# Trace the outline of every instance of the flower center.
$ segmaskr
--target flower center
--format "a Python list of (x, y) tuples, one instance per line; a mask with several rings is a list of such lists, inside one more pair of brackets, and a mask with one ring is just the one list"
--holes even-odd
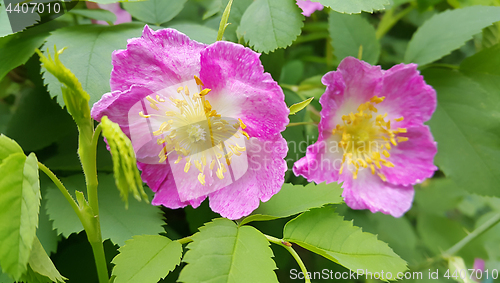
[(187, 131), (188, 134), (191, 142), (205, 141), (205, 138), (206, 132), (200, 125), (194, 124), (196, 125), (189, 125)]
[[(222, 117), (211, 105), (206, 96), (211, 90), (203, 87), (203, 83), (198, 77), (194, 76), (198, 90), (192, 94), (187, 85), (178, 87), (176, 93), (171, 93), (166, 99), (157, 94), (155, 99), (149, 96), (146, 97), (152, 110), (150, 114), (139, 113), (140, 116), (154, 122), (158, 126), (152, 135), (157, 136), (157, 144), (164, 146), (158, 155), (160, 164), (165, 162), (173, 152), (177, 157), (174, 164), (184, 161), (184, 172), (199, 169), (198, 180), (202, 185), (206, 184), (205, 178), (206, 174), (215, 170), (215, 174), (222, 181), (234, 155), (239, 156), (247, 149), (241, 143), (241, 137), (238, 133), (249, 139), (248, 135), (244, 130), (246, 126), (241, 119), (237, 119)], [(193, 163), (196, 169), (192, 168)]]
[[(340, 173), (341, 175), (345, 165), (354, 165), (354, 169), (353, 178), (356, 179), (360, 168), (370, 168), (372, 174), (377, 174), (383, 181), (387, 180), (386, 176), (379, 171), (383, 166), (390, 167), (394, 167), (394, 164), (387, 160), (390, 156), (389, 152), (392, 146), (397, 146), (398, 142), (403, 142), (409, 139), (397, 135), (408, 131), (404, 128), (391, 129), (391, 120), (386, 121), (387, 113), (375, 115), (378, 111), (375, 105), (383, 101), (386, 97), (380, 97), (374, 96), (371, 100), (360, 105), (356, 114), (352, 112), (347, 115), (342, 115), (343, 125), (338, 124), (332, 131), (332, 135), (339, 134), (342, 138), (339, 144), (344, 151)], [(405, 118), (401, 117), (392, 120), (397, 122), (401, 121)]]

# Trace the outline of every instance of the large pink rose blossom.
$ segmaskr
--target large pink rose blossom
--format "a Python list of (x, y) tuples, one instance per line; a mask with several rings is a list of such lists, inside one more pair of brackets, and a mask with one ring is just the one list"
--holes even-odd
[(211, 209), (230, 219), (237, 219), (249, 214), (259, 206), (259, 201), (267, 201), (281, 189), (287, 167), (284, 158), (287, 153), (286, 143), (281, 134), (288, 123), (289, 110), (285, 104), (282, 90), (269, 74), (264, 72), (258, 53), (235, 43), (221, 41), (208, 45), (196, 42), (174, 29), (153, 30), (146, 26), (141, 37), (129, 40), (126, 50), (115, 51), (112, 56), (111, 93), (107, 93), (93, 106), (92, 117), (98, 121), (105, 115), (120, 125), (121, 129), (131, 138), (143, 179), (155, 193), (152, 203), (174, 209), (191, 205), (196, 208), (208, 196)]
[(301, 175), (314, 182), (343, 182), (343, 196), (347, 205), (354, 209), (368, 209), (373, 212), (380, 212), (398, 217), (402, 216), (411, 206), (414, 195), (413, 185), (431, 177), (437, 168), (433, 163), (437, 148), (429, 129), (424, 123), (429, 120), (436, 107), (436, 94), (433, 88), (427, 85), (419, 73), (415, 64), (399, 64), (386, 71), (349, 56), (341, 62), (337, 70), (326, 74), (321, 81), (328, 87), (320, 100), (322, 107), (318, 141), (307, 148), (307, 155), (295, 163), (293, 170), (296, 175)]
[(322, 4), (317, 2), (312, 2), (309, 0), (297, 0), (296, 3), (302, 10), (303, 11), (302, 13), (303, 15), (308, 17), (312, 15), (311, 14), (318, 10), (322, 10), (324, 8)]

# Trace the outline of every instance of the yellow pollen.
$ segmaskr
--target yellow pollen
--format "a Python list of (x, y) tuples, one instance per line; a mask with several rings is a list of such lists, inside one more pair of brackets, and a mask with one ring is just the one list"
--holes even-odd
[(146, 118), (150, 118), (151, 116), (150, 115), (146, 115), (142, 113), (144, 112), (140, 111), (139, 114), (141, 117)]
[(238, 118), (239, 121), (242, 129), (246, 129), (247, 126), (246, 126), (240, 118)]
[(408, 141), (409, 138), (407, 137), (399, 137), (398, 135), (397, 140), (397, 141), (401, 143), (401, 142)]
[(221, 168), (218, 168), (216, 172), (217, 177), (222, 180), (224, 178), (223, 173)]
[(371, 98), (370, 101), (371, 102), (378, 104), (384, 101), (385, 97), (379, 97), (375, 96)]
[(388, 151), (387, 150), (383, 150), (383, 155), (388, 158), (390, 157), (390, 155)]
[(198, 176), (198, 179), (200, 183), (204, 186), (205, 184), (205, 175), (202, 173), (201, 172)]
[(202, 164), (197, 160), (195, 160), (194, 162), (195, 164), (195, 166), (202, 174), (203, 172)]
[(150, 107), (154, 109), (155, 110), (159, 111), (159, 109), (156, 104), (152, 103), (150, 103)]
[(384, 182), (388, 180), (387, 179), (385, 175), (381, 173), (377, 173), (377, 174)]
[(187, 161), (184, 168), (184, 172), (186, 172), (186, 174), (189, 170), (191, 165), (190, 161)]
[(212, 89), (204, 89), (198, 94), (203, 97), (204, 96), (208, 94), (211, 90)]
[(178, 158), (174, 163), (174, 164), (178, 164), (182, 159), (181, 155), (180, 157), (179, 155)]
[[(147, 104), (151, 105), (149, 115), (142, 112), (138, 113), (140, 117), (154, 119), (156, 129), (153, 129), (153, 133), (156, 137), (156, 143), (163, 148), (158, 153), (159, 162), (164, 163), (173, 151), (177, 156), (172, 165), (181, 167), (185, 173), (198, 175), (198, 181), (205, 186), (206, 180), (205, 170), (210, 169), (210, 181), (213, 182), (212, 174), (216, 173), (217, 177), (216, 182), (223, 178), (231, 163), (231, 158), (235, 156), (241, 156), (246, 149), (244, 146), (240, 146), (233, 137), (240, 138), (242, 134), (249, 139), (248, 133), (243, 130), (247, 127), (241, 119), (237, 117), (230, 119), (223, 117), (211, 104), (206, 96), (211, 90), (204, 87), (203, 83), (198, 77), (194, 75), (195, 85), (193, 81), (172, 90), (165, 89), (166, 96), (156, 95), (146, 96)], [(192, 164), (197, 170), (190, 170)]]
[(200, 78), (195, 75), (194, 78), (196, 82), (196, 84), (203, 87), (204, 86), (203, 82), (199, 79)]
[[(343, 148), (344, 152), (340, 169), (338, 174), (342, 174), (346, 164), (350, 164), (354, 165), (354, 169), (348, 168), (354, 172), (352, 173), (355, 180), (364, 168), (370, 168), (371, 174), (379, 176), (385, 182), (387, 177), (379, 171), (384, 166), (390, 168), (396, 166), (387, 159), (391, 156), (389, 152), (393, 146), (397, 146), (397, 142), (406, 141), (408, 137), (400, 137), (398, 133), (405, 133), (407, 129), (401, 128), (391, 128), (391, 120), (387, 120), (388, 113), (378, 114), (373, 114), (378, 112), (376, 105), (383, 102), (385, 97), (374, 96), (367, 102), (360, 104), (356, 113), (351, 112), (341, 116), (342, 122), (336, 125), (331, 131), (332, 135), (339, 135), (339, 145)], [(403, 117), (392, 119), (397, 122), (402, 121)], [(234, 149), (241, 151), (238, 147)]]
[(239, 132), (243, 134), (247, 139), (248, 141), (250, 137), (249, 137), (248, 133), (244, 132), (246, 131), (239, 130)]

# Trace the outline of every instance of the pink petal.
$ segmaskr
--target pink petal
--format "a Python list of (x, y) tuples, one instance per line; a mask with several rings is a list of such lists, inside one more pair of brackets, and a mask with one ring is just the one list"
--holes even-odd
[(297, 0), (296, 2), (299, 7), (303, 10), (302, 14), (305, 16), (309, 17), (311, 14), (317, 10), (321, 10), (323, 9), (323, 5), (320, 3), (316, 2), (312, 2), (309, 0)]
[(381, 180), (378, 176), (372, 175), (369, 169), (359, 170), (358, 179), (352, 179), (352, 174), (349, 170), (345, 170), (339, 179), (344, 182), (342, 186), (344, 190), (342, 195), (346, 204), (353, 209), (369, 209), (372, 213), (381, 212), (385, 214), (389, 214), (395, 217), (400, 217), (411, 208), (414, 195), (414, 190), (412, 186), (395, 185)]
[(227, 117), (241, 118), (247, 127), (245, 130), (250, 136), (266, 138), (272, 137), (284, 130), (289, 121), (288, 117), (289, 111), (284, 101), (284, 95), (280, 87), (272, 78), (270, 74), (265, 73), (258, 54), (250, 49), (234, 43), (219, 41), (209, 46), (201, 52), (201, 66), (200, 77), (206, 88), (213, 89), (207, 96), (214, 109), (228, 109), (222, 114)]
[(234, 183), (224, 188), (209, 195), (210, 205), (211, 209), (225, 217), (231, 219), (238, 219), (249, 214), (259, 206), (259, 201), (267, 201), (280, 190), (284, 182), (284, 174), (287, 170), (287, 166), (284, 157), (286, 156), (288, 148), (285, 139), (279, 134), (272, 139), (266, 140), (260, 140), (256, 138), (251, 138), (247, 144), (247, 153), (249, 160), (248, 170), (245, 175)]
[(393, 119), (403, 116), (405, 120), (392, 124), (396, 127), (405, 128), (419, 125), (429, 120), (436, 108), (437, 102), (436, 92), (431, 86), (427, 85), (417, 69), (417, 64), (399, 64), (384, 72), (384, 77), (383, 86), (380, 92), (380, 96), (385, 96), (385, 100), (377, 106), (379, 112), (383, 113), (387, 112), (389, 114), (387, 119)]
[(338, 173), (340, 169), (343, 155), (342, 150), (338, 146), (338, 141), (332, 138), (325, 140), (320, 140), (307, 148), (306, 156), (296, 162), (293, 167), (294, 174), (298, 176), (300, 175), (306, 178), (310, 182), (320, 183), (325, 182), (329, 183), (337, 181), (339, 177)]
[(438, 169), (433, 163), (434, 157), (437, 152), (437, 144), (434, 140), (428, 126), (422, 126), (409, 128), (407, 133), (400, 134), (397, 136), (408, 137), (408, 141), (399, 143), (390, 150), (390, 157), (386, 159), (393, 163), (396, 167), (390, 168), (382, 166), (380, 170), (387, 178), (387, 181), (396, 185), (409, 185), (422, 182), (424, 180), (433, 176), (434, 172)]
[(154, 205), (161, 205), (173, 209), (181, 208), (191, 204), (194, 208), (198, 207), (206, 197), (200, 197), (200, 198), (184, 202), (180, 200), (178, 192), (176, 188), (173, 176), (168, 164), (146, 164), (138, 162), (138, 167), (142, 172), (141, 177), (155, 193), (152, 203)]
[[(87, 8), (90, 9), (102, 9), (107, 10), (115, 14), (117, 19), (114, 23), (115, 25), (132, 21), (132, 18), (130, 14), (125, 10), (121, 9), (120, 4), (118, 3), (104, 4), (100, 4), (92, 2), (86, 2)], [(104, 21), (98, 20), (92, 20), (92, 23), (97, 24), (104, 25), (108, 25), (108, 23)]]
[(155, 32), (146, 25), (141, 38), (134, 38), (129, 40), (126, 50), (120, 50), (113, 52), (112, 59), (113, 68), (110, 82), (112, 91), (117, 90), (125, 91), (133, 85), (141, 86), (149, 89), (154, 92), (185, 81), (192, 80), (194, 75), (198, 75), (200, 68), (200, 53), (206, 46), (191, 39), (185, 35), (173, 29), (163, 29)]

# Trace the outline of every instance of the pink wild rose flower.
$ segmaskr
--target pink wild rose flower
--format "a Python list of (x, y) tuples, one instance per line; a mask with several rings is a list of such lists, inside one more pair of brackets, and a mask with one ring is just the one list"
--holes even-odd
[(266, 201), (279, 191), (284, 182), (284, 175), (287, 168), (284, 158), (287, 153), (287, 145), (281, 134), (288, 123), (289, 110), (285, 104), (282, 90), (269, 74), (264, 72), (258, 53), (235, 43), (221, 41), (208, 45), (200, 43), (173, 29), (153, 30), (145, 26), (142, 37), (128, 40), (127, 49), (112, 52), (111, 92), (104, 95), (92, 108), (92, 117), (98, 121), (105, 115), (118, 124), (131, 139), (137, 158), (137, 164), (142, 173), (142, 178), (155, 193), (152, 205), (162, 205), (174, 209), (190, 205), (196, 208), (208, 197), (211, 209), (230, 219), (237, 219), (249, 214), (258, 207), (260, 201)]
[[(111, 12), (116, 15), (116, 20), (114, 23), (115, 25), (123, 23), (131, 22), (132, 18), (130, 14), (125, 10), (120, 7), (120, 3), (102, 4), (88, 1), (87, 0), (86, 5), (88, 9), (101, 9), (106, 10)], [(93, 24), (108, 25), (108, 23), (104, 21), (100, 20), (91, 20)]]
[(307, 17), (311, 16), (311, 14), (318, 10), (322, 10), (324, 8), (322, 4), (317, 2), (311, 2), (311, 0), (297, 0), (296, 3), (302, 10), (303, 11), (302, 14)]
[(324, 182), (343, 182), (343, 196), (347, 205), (354, 209), (368, 209), (372, 212), (380, 212), (399, 217), (410, 209), (414, 195), (413, 185), (431, 177), (437, 169), (433, 162), (437, 147), (429, 129), (424, 123), (429, 120), (436, 107), (436, 94), (433, 88), (425, 83), (415, 64), (399, 64), (386, 71), (349, 56), (341, 62), (337, 70), (327, 73), (322, 79), (322, 83), (328, 87), (320, 99), (322, 107), (318, 141), (307, 148), (306, 156), (294, 163), (293, 172), (317, 183)]

